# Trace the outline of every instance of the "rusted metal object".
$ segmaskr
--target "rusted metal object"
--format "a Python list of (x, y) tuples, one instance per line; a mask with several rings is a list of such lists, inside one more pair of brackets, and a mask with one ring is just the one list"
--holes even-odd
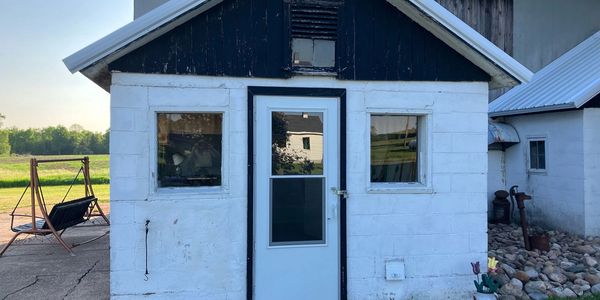
[(522, 230), (525, 248), (529, 251), (533, 249), (538, 249), (544, 251), (549, 251), (549, 238), (544, 235), (529, 235), (529, 228), (526, 217), (525, 205), (525, 201), (531, 199), (531, 196), (527, 195), (522, 192), (518, 192), (518, 186), (513, 186), (510, 190), (510, 194), (511, 198), (516, 201), (519, 211)]
[(531, 199), (531, 197), (522, 192), (518, 192), (518, 186), (515, 185), (510, 188), (509, 193), (513, 201), (516, 202), (516, 206), (518, 207), (523, 236), (524, 241), (524, 245), (527, 250), (531, 250), (530, 239), (529, 241), (528, 225), (526, 217), (526, 213), (525, 208), (524, 201)]
[(503, 190), (499, 190), (494, 193), (495, 194), (495, 198), (492, 203), (493, 203), (492, 216), (492, 223), (497, 223), (510, 224), (510, 203), (508, 199), (509, 195), (508, 191)]
[(550, 246), (549, 237), (545, 235), (533, 235), (529, 237), (531, 247), (534, 249), (538, 249), (542, 251), (548, 251), (550, 250)]

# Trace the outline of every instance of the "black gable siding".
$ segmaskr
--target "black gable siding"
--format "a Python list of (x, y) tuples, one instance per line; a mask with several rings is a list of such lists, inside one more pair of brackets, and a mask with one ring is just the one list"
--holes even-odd
[(181, 74), (246, 77), (283, 78), (287, 76), (283, 69), (284, 41), (283, 2), (270, 0), (226, 0), (220, 4), (117, 60), (109, 65), (110, 71), (118, 71), (138, 73)]
[(340, 67), (339, 78), (354, 80), (402, 80), (425, 81), (490, 81), (489, 75), (466, 59), (394, 7), (385, 0), (357, 0), (347, 1), (340, 15), (341, 21), (339, 28), (338, 52), (338, 63)]
[[(287, 4), (282, 0), (226, 0), (221, 4), (183, 24), (151, 42), (108, 65), (110, 70), (137, 73), (185, 74), (220, 76), (274, 78), (289, 78), (292, 74), (286, 70), (289, 65), (289, 36), (285, 22)], [(346, 0), (339, 11), (338, 36), (336, 54), (336, 61), (339, 79), (350, 80), (465, 81), (490, 81), (489, 75), (463, 57), (384, 0)]]

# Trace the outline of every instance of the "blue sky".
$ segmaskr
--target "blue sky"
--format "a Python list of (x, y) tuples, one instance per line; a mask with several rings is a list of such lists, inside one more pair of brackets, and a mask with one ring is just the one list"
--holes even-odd
[(79, 73), (71, 74), (63, 64), (62, 59), (131, 21), (133, 17), (133, 0), (51, 0), (22, 0), (16, 1), (0, 0), (0, 113), (6, 116), (5, 127), (15, 126), (21, 128), (79, 124), (88, 130), (103, 131), (109, 127), (109, 94)]

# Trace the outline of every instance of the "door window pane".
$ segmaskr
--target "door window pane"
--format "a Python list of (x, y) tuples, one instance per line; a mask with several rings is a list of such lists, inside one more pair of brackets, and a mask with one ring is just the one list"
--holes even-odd
[(403, 182), (410, 183), (419, 181), (418, 171), (418, 116), (410, 115), (379, 115), (373, 114), (371, 117), (371, 143), (370, 147), (371, 157), (371, 182)]
[(272, 175), (323, 175), (323, 113), (310, 112), (272, 112)]
[(217, 186), (221, 185), (222, 117), (222, 113), (158, 113), (158, 131), (158, 187), (195, 186)]
[(312, 244), (324, 242), (324, 178), (273, 178), (271, 181), (271, 240), (270, 245), (283, 244)]

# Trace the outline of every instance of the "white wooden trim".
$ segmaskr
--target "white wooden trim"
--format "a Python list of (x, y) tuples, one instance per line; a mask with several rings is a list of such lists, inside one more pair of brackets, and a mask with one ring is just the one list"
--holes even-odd
[[(547, 174), (548, 168), (548, 161), (549, 163), (548, 154), (548, 143), (546, 135), (536, 135), (532, 136), (527, 136), (526, 153), (526, 167), (527, 173), (532, 174), (543, 175)], [(537, 169), (531, 168), (531, 147), (530, 142), (534, 142), (537, 141), (544, 141), (544, 159), (545, 169)]]

